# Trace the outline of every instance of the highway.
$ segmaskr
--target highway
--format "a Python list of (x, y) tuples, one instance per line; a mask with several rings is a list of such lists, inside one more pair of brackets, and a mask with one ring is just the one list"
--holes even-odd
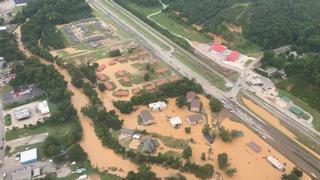
[[(140, 26), (151, 28), (147, 25), (137, 20), (135, 16), (128, 12), (111, 1), (106, 1), (109, 5), (107, 6), (99, 0), (88, 0), (89, 4), (98, 11), (114, 21), (125, 30), (138, 42), (146, 47), (151, 52), (167, 63), (183, 75), (189, 78), (193, 78), (202, 85), (206, 93), (210, 94), (222, 100), (231, 113), (240, 118), (243, 122), (245, 124), (263, 138), (273, 147), (309, 175), (313, 174), (320, 178), (320, 160), (315, 157), (309, 152), (286, 136), (277, 129), (266, 123), (261, 119), (249, 111), (237, 102), (235, 97), (241, 89), (241, 88), (245, 83), (246, 73), (243, 73), (241, 79), (234, 85), (235, 89), (227, 93), (220, 90), (210, 84), (207, 80), (195, 73), (172, 55), (177, 45), (172, 45), (174, 43), (162, 40), (171, 47), (170, 51), (164, 50), (137, 30), (129, 25), (126, 21), (118, 16), (114, 11), (120, 11), (127, 15), (130, 19), (134, 19)], [(148, 31), (156, 37), (161, 37), (158, 32)]]

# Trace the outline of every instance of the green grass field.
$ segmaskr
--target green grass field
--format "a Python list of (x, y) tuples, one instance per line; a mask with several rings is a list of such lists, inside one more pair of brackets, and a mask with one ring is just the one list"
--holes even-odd
[(226, 87), (224, 79), (220, 78), (218, 75), (211, 71), (205, 68), (200, 64), (190, 59), (186, 56), (183, 54), (176, 52), (175, 51), (174, 56), (177, 58), (184, 64), (194, 71), (195, 72), (203, 77), (208, 80), (211, 84), (224, 91), (227, 91), (231, 89), (227, 87)]
[(8, 141), (24, 137), (37, 134), (44, 133), (48, 132), (50, 136), (51, 135), (58, 137), (65, 134), (69, 132), (73, 125), (73, 123), (65, 123), (63, 124), (62, 124), (54, 126), (46, 124), (31, 128), (22, 128), (14, 130), (10, 130), (6, 132), (6, 141)]
[[(140, 32), (149, 39), (151, 40), (162, 48), (166, 50), (170, 50), (170, 47), (166, 45), (166, 44), (161, 41), (156, 37), (151, 34), (142, 26), (134, 22), (133, 20), (122, 13), (121, 10), (114, 10), (113, 12), (119, 17), (126, 21), (129, 24), (133, 27)], [(107, 2), (103, 1), (103, 2), (107, 8), (114, 9), (116, 8), (114, 6), (110, 6)]]
[(207, 36), (195, 30), (190, 26), (183, 24), (172, 18), (171, 18), (169, 13), (163, 13), (150, 17), (154, 20), (166, 28), (170, 31), (176, 34), (178, 34), (192, 41), (195, 41), (205, 43), (209, 43), (213, 41), (213, 39), (211, 39)]

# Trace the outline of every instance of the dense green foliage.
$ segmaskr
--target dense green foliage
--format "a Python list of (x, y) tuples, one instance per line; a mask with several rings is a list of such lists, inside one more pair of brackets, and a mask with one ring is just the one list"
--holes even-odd
[(5, 31), (0, 31), (0, 57), (4, 57), (4, 58), (7, 62), (11, 62), (15, 60), (22, 60), (26, 59), (26, 57), (17, 47), (17, 43), (14, 35), (9, 33)]
[(67, 89), (66, 83), (63, 78), (55, 69), (52, 65), (45, 65), (40, 63), (38, 59), (34, 58), (28, 60), (23, 63), (25, 64), (20, 63), (15, 65), (12, 72), (16, 73), (16, 78), (9, 83), (12, 85), (19, 85), (30, 84), (35, 83), (40, 88), (46, 91), (47, 96), (49, 100), (57, 105), (57, 109), (53, 112), (51, 112), (51, 116), (47, 119), (46, 123), (51, 126), (55, 127), (54, 126), (62, 123), (73, 122), (73, 125), (70, 131), (64, 135), (57, 137), (51, 137), (46, 140), (44, 144), (45, 155), (48, 157), (52, 157), (55, 161), (67, 160), (64, 155), (61, 155), (61, 151), (65, 151), (67, 147), (72, 145), (81, 139), (82, 135), (82, 129), (77, 116), (76, 111), (71, 103), (71, 97), (72, 93), (69, 91)]
[[(303, 1), (297, 0), (285, 1), (271, 0), (267, 1), (263, 0), (228, 0), (224, 1), (216, 0), (203, 0), (201, 1), (179, 0), (171, 4), (167, 10), (167, 11), (180, 18), (187, 19), (186, 24), (203, 24), (204, 26), (203, 32), (210, 32), (227, 36), (230, 32), (227, 27), (227, 24), (233, 24), (242, 27), (245, 38), (265, 48), (275, 48), (284, 45), (291, 44), (297, 46), (300, 50), (315, 51), (320, 52), (320, 32), (318, 31), (320, 22), (319, 19), (320, 15), (319, 11), (320, 5), (317, 0)], [(179, 15), (175, 14), (179, 11)]]
[(218, 157), (218, 164), (220, 169), (224, 169), (229, 166), (228, 159), (228, 155), (225, 153), (221, 153), (223, 154), (219, 154)]
[(133, 107), (134, 107), (133, 103), (129, 101), (114, 101), (113, 103), (114, 107), (115, 107), (120, 110), (120, 112), (125, 114), (129, 114), (133, 111)]
[(71, 96), (71, 92), (67, 90), (67, 85), (63, 78), (55, 69), (52, 65), (45, 65), (40, 63), (38, 59), (34, 58), (26, 61), (22, 64), (22, 63), (15, 64), (12, 71), (16, 74), (16, 78), (9, 83), (14, 86), (21, 85), (33, 84), (33, 83), (37, 84), (39, 88), (45, 90), (47, 94), (49, 101), (57, 104), (58, 109), (57, 113), (51, 115), (48, 120), (54, 123), (62, 123), (68, 121), (73, 121), (77, 119), (76, 112), (72, 105), (70, 101)]
[(176, 98), (176, 105), (181, 108), (182, 107), (186, 105), (187, 105), (187, 99), (185, 95), (182, 95)]
[(67, 159), (71, 162), (75, 161), (78, 162), (82, 162), (86, 160), (87, 160), (87, 154), (82, 148), (79, 144), (74, 144), (72, 145), (71, 145), (67, 151)]
[[(27, 48), (33, 53), (37, 55), (50, 61), (54, 61), (52, 55), (48, 52), (48, 47), (56, 49), (64, 47), (64, 42), (63, 38), (60, 33), (56, 30), (55, 25), (63, 24), (91, 16), (91, 10), (87, 3), (83, 0), (34, 0), (29, 2), (27, 6), (23, 10), (16, 15), (12, 22), (15, 23), (24, 23), (21, 28), (22, 32), (22, 40)], [(40, 40), (42, 47), (38, 45)]]
[[(320, 55), (314, 54), (308, 54), (304, 56), (295, 57), (291, 55), (289, 57), (289, 52), (282, 53), (276, 54), (270, 51), (266, 51), (268, 52), (264, 52), (264, 56), (262, 60), (262, 67), (274, 67), (278, 69), (284, 69), (286, 74), (288, 78), (278, 82), (278, 87), (283, 90), (288, 91), (295, 96), (300, 98), (307, 102), (311, 107), (320, 111)], [(276, 78), (279, 76), (275, 73), (274, 78)]]
[(188, 158), (192, 157), (192, 150), (190, 146), (188, 146), (183, 150), (182, 154), (184, 159), (190, 159)]
[(139, 171), (136, 173), (132, 171), (128, 172), (127, 177), (126, 179), (129, 180), (144, 180), (142, 179), (155, 180), (159, 178), (156, 178), (156, 174), (153, 172), (151, 170), (150, 166), (149, 166), (145, 164), (144, 164), (139, 167)]
[(285, 180), (300, 180), (303, 175), (303, 172), (300, 170), (296, 168), (294, 168), (291, 172), (290, 174), (283, 174), (282, 178), (280, 179)]
[(209, 103), (211, 111), (217, 113), (221, 111), (223, 107), (223, 105), (219, 99), (213, 97), (211, 98)]
[[(192, 46), (184, 39), (176, 36), (171, 33), (166, 29), (164, 29), (156, 24), (156, 23), (152, 21), (146, 17), (140, 12), (128, 6), (126, 0), (115, 0), (116, 4), (117, 3), (131, 12), (142, 20), (147, 24), (157, 30), (162, 34), (167, 37), (171, 40), (177, 44), (190, 52), (193, 52), (194, 50)], [(160, 5), (159, 2), (155, 2), (155, 0), (151, 0), (154, 2), (149, 1), (151, 2), (150, 4), (156, 4)], [(140, 5), (142, 5), (142, 2), (146, 0), (141, 0), (139, 4)], [(146, 3), (148, 4), (150, 3)]]

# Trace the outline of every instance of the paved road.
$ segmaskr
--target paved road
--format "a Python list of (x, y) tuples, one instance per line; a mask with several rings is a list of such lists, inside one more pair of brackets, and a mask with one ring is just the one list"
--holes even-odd
[[(89, 4), (96, 9), (113, 20), (135, 38), (141, 44), (145, 46), (156, 55), (166, 62), (182, 74), (187, 77), (196, 79), (197, 82), (201, 84), (206, 92), (224, 100), (224, 102), (230, 106), (232, 112), (243, 120), (243, 122), (256, 131), (262, 133), (261, 136), (268, 137), (266, 141), (270, 144), (310, 175), (312, 173), (320, 177), (320, 161), (294, 142), (293, 142), (276, 129), (268, 125), (262, 120), (244, 108), (235, 101), (234, 97), (241, 88), (237, 88), (237, 89), (228, 93), (223, 92), (213, 86), (205, 79), (194, 72), (183, 64), (171, 54), (174, 51), (166, 51), (162, 49), (152, 41), (146, 38), (143, 34), (132, 27), (122, 19), (117, 16), (113, 11), (118, 8), (136, 22), (144, 27), (148, 27), (148, 25), (140, 22), (131, 14), (111, 1), (106, 1), (114, 8), (110, 9), (98, 0), (89, 0)], [(236, 84), (241, 86), (245, 83), (246, 73), (242, 75), (244, 79), (240, 79)], [(157, 37), (162, 36), (150, 30), (148, 31)], [(173, 45), (166, 42), (170, 47), (178, 47)], [(232, 97), (233, 101), (228, 97)]]
[(2, 102), (0, 98), (0, 163), (1, 161), (0, 166), (0, 180), (3, 172), (3, 170), (2, 166), (5, 150), (5, 143), (4, 138), (5, 140), (4, 123), (3, 113)]
[(39, 143), (42, 142), (48, 137), (48, 133), (40, 133), (42, 134), (38, 134), (21, 138), (6, 142), (6, 145), (11, 147), (11, 152), (14, 152), (16, 147), (23, 146)]

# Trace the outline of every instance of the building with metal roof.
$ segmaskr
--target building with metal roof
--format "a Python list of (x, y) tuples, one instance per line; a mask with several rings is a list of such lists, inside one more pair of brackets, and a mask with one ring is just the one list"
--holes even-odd
[(13, 114), (15, 119), (20, 120), (26, 119), (31, 117), (31, 113), (30, 109), (26, 108), (22, 108), (24, 109), (19, 109), (14, 111)]
[(21, 164), (27, 164), (37, 161), (38, 157), (37, 152), (37, 148), (32, 148), (34, 149), (27, 150), (20, 153), (20, 160)]
[(38, 108), (42, 115), (44, 115), (50, 113), (50, 109), (49, 108), (48, 103), (46, 100), (44, 101), (39, 102), (38, 107)]
[(204, 119), (204, 117), (200, 114), (195, 114), (191, 115), (187, 117), (187, 122), (188, 120), (189, 124), (194, 125), (200, 123), (202, 123)]
[(139, 116), (140, 116), (142, 120), (144, 125), (148, 125), (152, 124), (154, 119), (150, 111), (148, 110), (141, 110)]

